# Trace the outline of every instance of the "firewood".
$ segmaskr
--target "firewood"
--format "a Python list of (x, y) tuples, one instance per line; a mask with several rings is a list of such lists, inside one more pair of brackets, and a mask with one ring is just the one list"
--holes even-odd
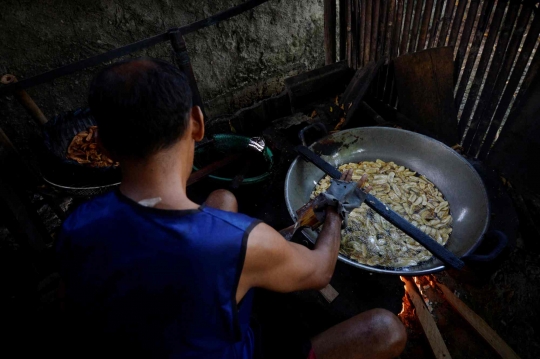
[(446, 299), (452, 306), (482, 337), (503, 359), (509, 358), (516, 359), (520, 358), (497, 333), (479, 316), (455, 295), (449, 288), (442, 284), (435, 282), (437, 286), (443, 293)]
[(416, 310), (417, 316), (421, 324), (435, 357), (438, 359), (450, 359), (451, 356), (432, 316), (428, 309), (425, 305), (423, 299), (417, 291), (416, 286), (412, 279), (402, 277), (402, 279), (405, 283), (406, 290)]

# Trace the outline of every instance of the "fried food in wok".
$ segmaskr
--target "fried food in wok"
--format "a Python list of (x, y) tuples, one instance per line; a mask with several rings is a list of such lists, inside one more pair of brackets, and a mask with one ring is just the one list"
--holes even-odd
[[(443, 245), (447, 242), (452, 229), (452, 219), (448, 203), (433, 183), (423, 176), (393, 162), (386, 162), (378, 160), (374, 162), (347, 163), (338, 168), (342, 172), (353, 168), (353, 180), (359, 180), (363, 174), (367, 174), (368, 178), (366, 185), (372, 185), (371, 193), (392, 209), (439, 243)], [(417, 242), (398, 229), (372, 210), (365, 203), (358, 208), (354, 209), (349, 216), (348, 226), (342, 232), (340, 253), (358, 262), (372, 266), (377, 265), (388, 267), (403, 267), (412, 266), (431, 258), (432, 254)], [(325, 176), (316, 186), (311, 196), (313, 198), (321, 192), (325, 192), (330, 185), (330, 176)]]
[(117, 166), (120, 164), (111, 159), (102, 152), (97, 142), (97, 133), (98, 131), (97, 126), (92, 126), (85, 130), (80, 132), (74, 137), (67, 150), (67, 158), (76, 161), (80, 164), (86, 165), (92, 167), (106, 167)]

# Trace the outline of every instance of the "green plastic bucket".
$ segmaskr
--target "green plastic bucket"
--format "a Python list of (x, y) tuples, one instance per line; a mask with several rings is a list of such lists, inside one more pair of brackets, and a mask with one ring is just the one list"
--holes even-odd
[[(208, 147), (204, 146), (195, 150), (195, 159), (212, 147), (223, 153), (230, 153), (239, 152), (246, 149), (250, 141), (250, 137), (231, 134), (218, 134), (213, 136), (214, 141), (213, 145)], [(246, 185), (260, 183), (267, 179), (271, 174), (271, 170), (273, 166), (273, 152), (266, 146), (262, 154), (266, 160), (268, 167), (265, 173), (252, 177), (246, 177), (241, 184)], [(208, 177), (214, 180), (222, 182), (232, 182), (233, 178), (210, 175)], [(194, 172), (200, 169), (194, 164), (193, 168)]]

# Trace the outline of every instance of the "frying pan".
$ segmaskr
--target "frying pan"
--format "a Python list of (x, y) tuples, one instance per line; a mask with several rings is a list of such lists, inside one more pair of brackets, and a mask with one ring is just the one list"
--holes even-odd
[[(78, 133), (97, 123), (90, 113), (89, 109), (79, 109), (58, 115), (49, 121), (25, 90), (17, 90), (14, 95), (42, 130), (43, 143), (32, 144), (38, 157), (40, 168), (44, 181), (51, 185), (56, 190), (71, 196), (88, 197), (108, 191), (119, 184), (121, 175), (119, 169), (114, 167), (95, 168), (84, 166), (73, 160), (66, 158), (66, 152), (74, 136)], [(0, 83), (7, 85), (19, 82), (14, 75), (6, 74), (0, 78)]]
[(67, 149), (76, 134), (97, 123), (87, 108), (59, 114), (46, 123), (42, 125), (43, 142), (38, 152), (41, 164), (41, 169), (44, 180), (54, 187), (58, 191), (74, 196), (87, 197), (108, 191), (118, 185), (121, 179), (120, 169), (115, 167), (94, 168), (82, 165), (73, 160), (66, 158)]
[[(450, 212), (453, 217), (453, 230), (446, 245), (447, 249), (463, 259), (489, 260), (504, 248), (506, 238), (499, 232), (493, 233), (500, 243), (489, 256), (471, 255), (483, 239), (489, 224), (490, 208), (486, 189), (479, 175), (467, 161), (452, 149), (440, 142), (424, 135), (399, 129), (379, 127), (364, 127), (334, 133), (311, 145), (310, 149), (332, 165), (336, 167), (344, 163), (376, 160), (393, 161), (425, 176), (436, 185), (449, 203)], [(325, 174), (313, 164), (297, 157), (291, 165), (285, 179), (285, 198), (289, 214), (296, 220), (296, 210), (309, 201), (311, 193), (317, 183)], [(347, 264), (374, 272), (407, 275), (422, 275), (446, 269), (443, 263), (434, 257), (429, 260), (410, 267), (398, 268), (366, 265), (352, 260), (340, 254), (339, 259)], [(303, 233), (310, 241), (315, 242), (318, 234), (307, 228)]]

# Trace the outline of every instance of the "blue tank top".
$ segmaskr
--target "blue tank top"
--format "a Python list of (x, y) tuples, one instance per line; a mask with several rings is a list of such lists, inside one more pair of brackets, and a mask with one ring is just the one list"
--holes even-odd
[(160, 358), (253, 358), (254, 337), (249, 325), (253, 294), (250, 290), (237, 307), (235, 296), (245, 257), (247, 238), (250, 232), (259, 222), (245, 215), (221, 211), (203, 206), (196, 210), (166, 210), (144, 207), (124, 196), (116, 190), (81, 205), (64, 223), (57, 245), (60, 274), (66, 285), (65, 309), (73, 332), (86, 327), (85, 335), (90, 335), (94, 342), (107, 343), (106, 346), (123, 346), (145, 357)]

